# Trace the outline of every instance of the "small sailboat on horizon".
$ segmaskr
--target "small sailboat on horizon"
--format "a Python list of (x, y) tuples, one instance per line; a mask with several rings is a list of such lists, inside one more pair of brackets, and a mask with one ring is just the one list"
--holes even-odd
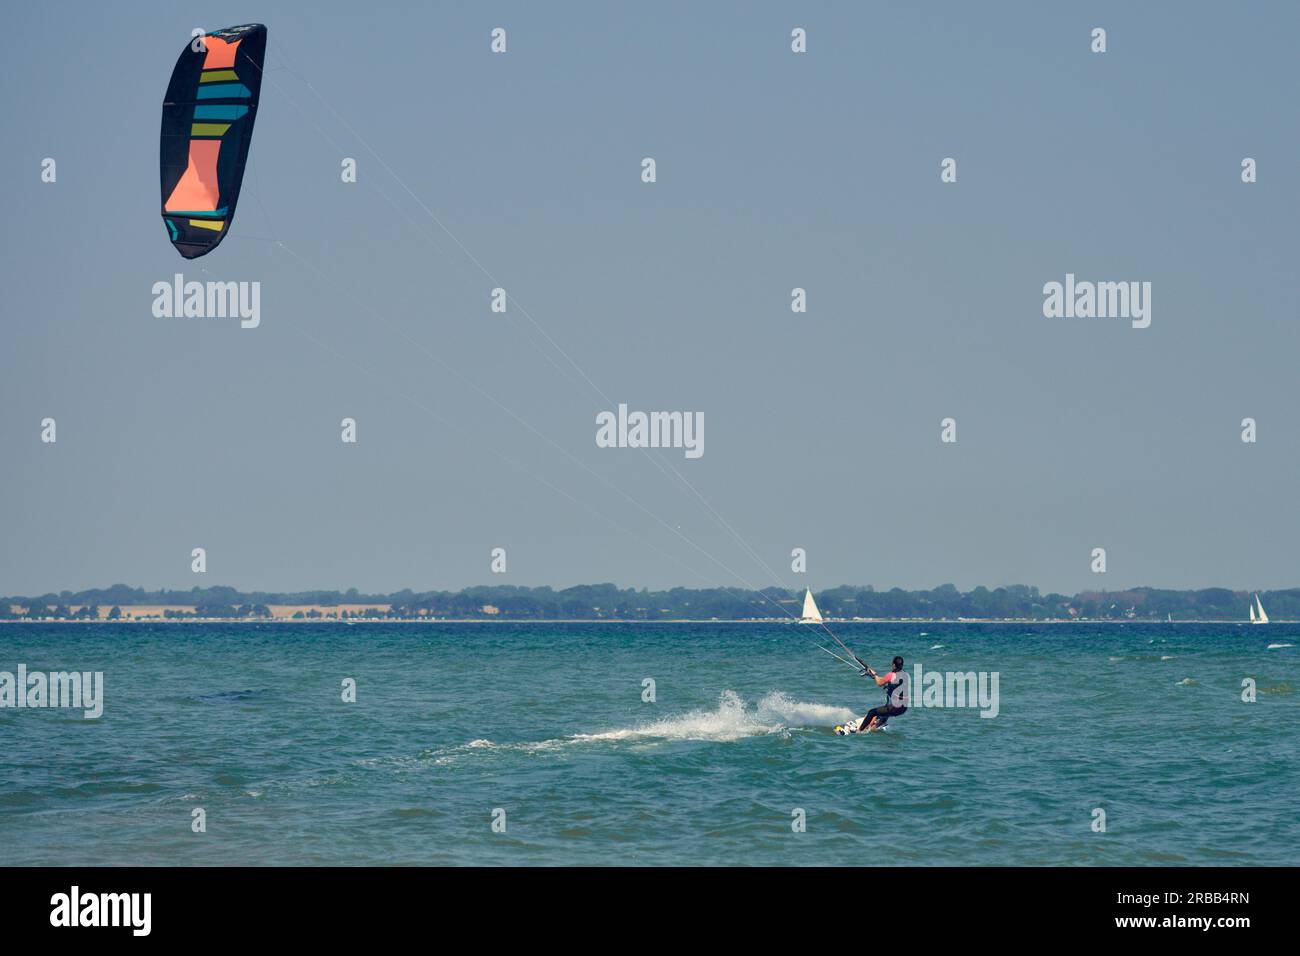
[(1254, 624), (1265, 624), (1269, 623), (1269, 619), (1262, 606), (1258, 593), (1255, 593), (1254, 597), (1255, 601), (1254, 605), (1249, 605), (1250, 618), (1250, 622)]
[(813, 597), (810, 589), (806, 589), (802, 613), (799, 623), (818, 624), (822, 623), (823, 619)]

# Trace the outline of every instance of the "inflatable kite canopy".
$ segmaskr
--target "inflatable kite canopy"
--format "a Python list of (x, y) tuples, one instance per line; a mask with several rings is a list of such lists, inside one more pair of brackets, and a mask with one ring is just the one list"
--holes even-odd
[(221, 243), (233, 219), (249, 149), (259, 99), (267, 34), (265, 25), (249, 24), (212, 32), (188, 44), (175, 65), (163, 104), (160, 143), (160, 168), (162, 215), (170, 240), (183, 257), (189, 260), (207, 254)]

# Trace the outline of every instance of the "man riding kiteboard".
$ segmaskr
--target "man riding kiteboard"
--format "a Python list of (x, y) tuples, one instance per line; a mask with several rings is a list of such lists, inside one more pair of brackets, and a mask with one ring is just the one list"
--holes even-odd
[(877, 685), (885, 688), (886, 702), (884, 706), (871, 709), (862, 720), (857, 732), (861, 733), (883, 728), (890, 717), (899, 716), (906, 712), (910, 701), (909, 677), (903, 669), (904, 659), (897, 655), (892, 662), (892, 670), (883, 677), (859, 659), (858, 663), (863, 667), (860, 676), (871, 676)]

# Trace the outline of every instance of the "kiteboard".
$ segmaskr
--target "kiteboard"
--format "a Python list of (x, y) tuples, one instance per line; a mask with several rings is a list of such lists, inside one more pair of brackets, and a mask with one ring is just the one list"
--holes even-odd
[[(867, 731), (858, 731), (863, 718), (855, 718), (845, 724), (834, 726), (834, 733), (842, 736), (863, 733)], [(871, 732), (889, 731), (889, 724), (878, 725)]]

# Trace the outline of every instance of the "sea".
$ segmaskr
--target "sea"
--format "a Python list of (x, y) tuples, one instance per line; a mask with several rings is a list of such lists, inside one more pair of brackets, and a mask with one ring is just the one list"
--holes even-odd
[(884, 702), (884, 691), (826, 651), (845, 656), (826, 629), (770, 623), (0, 623), (0, 671), (102, 673), (102, 715), (71, 707), (0, 707), (0, 865), (529, 865), (676, 866), (1294, 865), (1300, 861), (1300, 625), (1145, 623), (831, 623), (834, 634), (877, 670), (904, 656), (914, 705), (883, 733), (837, 737), (832, 728)]

